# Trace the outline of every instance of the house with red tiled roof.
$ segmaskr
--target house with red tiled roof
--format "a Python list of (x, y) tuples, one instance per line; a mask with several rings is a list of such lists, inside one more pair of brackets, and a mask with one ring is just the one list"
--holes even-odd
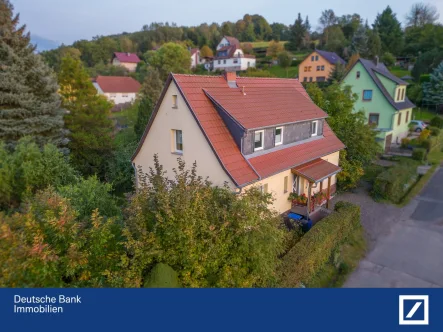
[(290, 79), (237, 77), (234, 72), (229, 72), (222, 76), (208, 76), (176, 74), (170, 74), (142, 138), (132, 159), (135, 168), (147, 172), (153, 165), (153, 157), (156, 153), (165, 170), (169, 175), (177, 165), (177, 158), (182, 158), (189, 166), (196, 162), (199, 175), (206, 177), (217, 187), (225, 184), (239, 192), (252, 186), (259, 186), (263, 191), (271, 193), (275, 197), (274, 208), (282, 213), (291, 208), (291, 203), (288, 199), (290, 193), (311, 195), (321, 190), (330, 194), (335, 191), (336, 175), (340, 170), (339, 164), (339, 151), (345, 147), (332, 131), (326, 122), (327, 114), (313, 103), (298, 80)]
[(213, 70), (228, 71), (243, 71), (256, 66), (256, 60), (255, 56), (251, 55), (245, 54), (244, 53), (240, 46), (240, 42), (235, 37), (224, 36), (216, 48), (216, 54), (213, 60), (212, 67)]
[(99, 94), (105, 95), (109, 101), (112, 101), (115, 105), (121, 104), (130, 103), (134, 102), (141, 87), (140, 83), (131, 77), (113, 76), (99, 76), (93, 79), (93, 84)]
[(126, 68), (131, 72), (135, 72), (137, 65), (141, 60), (139, 58), (135, 53), (119, 52), (114, 52), (113, 58), (112, 60), (112, 64), (116, 66), (122, 66)]

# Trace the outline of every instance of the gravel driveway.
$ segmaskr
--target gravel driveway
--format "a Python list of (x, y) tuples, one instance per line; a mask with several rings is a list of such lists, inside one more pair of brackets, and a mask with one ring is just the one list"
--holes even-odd
[(355, 271), (348, 279), (343, 287), (443, 287), (443, 169), (439, 169), (421, 193), (406, 206), (402, 208), (392, 205), (374, 202), (365, 188), (359, 188), (354, 192), (339, 195), (332, 201), (345, 200), (361, 206), (361, 219), (368, 241), (368, 252)]

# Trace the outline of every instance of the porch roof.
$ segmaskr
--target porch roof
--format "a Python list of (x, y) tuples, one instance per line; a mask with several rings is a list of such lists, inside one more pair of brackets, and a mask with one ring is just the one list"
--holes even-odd
[(296, 174), (305, 178), (309, 181), (315, 183), (319, 182), (341, 171), (340, 167), (320, 158), (319, 158), (310, 162), (303, 164), (292, 169), (292, 173)]

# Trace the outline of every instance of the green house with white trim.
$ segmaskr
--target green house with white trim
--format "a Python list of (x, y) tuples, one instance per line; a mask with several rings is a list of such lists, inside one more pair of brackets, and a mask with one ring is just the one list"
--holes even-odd
[(360, 58), (347, 73), (342, 81), (342, 85), (347, 85), (351, 86), (353, 93), (358, 94), (358, 99), (353, 106), (355, 111), (364, 111), (368, 123), (374, 126), (374, 129), (378, 132), (377, 139), (380, 143), (385, 151), (389, 151), (391, 145), (401, 144), (402, 138), (407, 137), (409, 130), (408, 126), (412, 118), (412, 109), (416, 106), (406, 97), (406, 87), (408, 83), (390, 73), (386, 66), (379, 62)]

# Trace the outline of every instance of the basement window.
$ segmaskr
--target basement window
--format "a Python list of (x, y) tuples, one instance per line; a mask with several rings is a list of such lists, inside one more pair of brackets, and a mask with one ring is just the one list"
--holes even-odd
[(256, 131), (254, 134), (254, 151), (256, 151), (263, 150), (264, 146), (264, 130), (259, 130), (261, 131)]

